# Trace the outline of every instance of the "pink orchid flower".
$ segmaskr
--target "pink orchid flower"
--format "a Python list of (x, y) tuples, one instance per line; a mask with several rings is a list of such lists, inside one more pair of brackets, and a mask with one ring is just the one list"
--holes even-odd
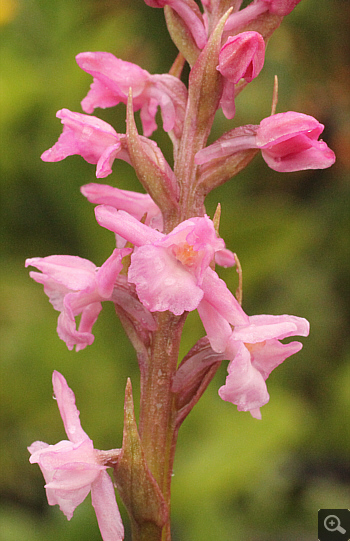
[(58, 505), (69, 521), (72, 517), (74, 511), (91, 491), (92, 504), (95, 510), (98, 523), (103, 541), (122, 541), (124, 537), (124, 530), (116, 500), (112, 480), (106, 471), (106, 467), (99, 462), (97, 453), (94, 449), (93, 442), (81, 427), (79, 412), (76, 407), (74, 393), (69, 387), (64, 377), (58, 372), (54, 370), (52, 378), (54, 393), (69, 441), (64, 440), (54, 445), (50, 445), (40, 441), (34, 442), (28, 449), (31, 454), (30, 463), (38, 463), (46, 482), (45, 489), (49, 505)]
[[(90, 183), (81, 187), (81, 192), (91, 203), (111, 206), (118, 210), (123, 210), (138, 220), (141, 220), (145, 215), (146, 218), (144, 223), (150, 227), (159, 231), (163, 232), (163, 218), (160, 210), (149, 195), (131, 191), (119, 189), (111, 186), (94, 183)], [(235, 253), (226, 248), (215, 253), (215, 262), (219, 265), (225, 268), (235, 266), (236, 262)], [(117, 234), (117, 247), (120, 248), (124, 246), (127, 241)]]
[(301, 0), (255, 0), (248, 5), (248, 6), (241, 10), (231, 14), (228, 18), (225, 27), (225, 32), (235, 32), (239, 29), (245, 27), (264, 13), (269, 12), (269, 13), (283, 17), (289, 14)]
[(83, 157), (88, 163), (97, 164), (96, 174), (97, 178), (103, 178), (112, 173), (112, 168), (113, 161), (117, 158), (125, 161), (131, 164), (126, 144), (126, 136), (123, 134), (117, 134), (112, 126), (96, 117), (78, 113), (72, 112), (67, 109), (62, 109), (57, 112), (56, 116), (61, 119), (63, 126), (63, 131), (55, 145), (42, 154), (41, 159), (47, 162), (55, 162), (63, 160), (68, 156), (77, 154)]
[[(42, 258), (32, 258), (26, 260), (25, 266), (34, 266), (43, 273), (30, 272), (30, 277), (44, 285), (44, 290), (54, 308), (59, 312), (57, 331), (59, 336), (71, 351), (76, 344), (76, 352), (93, 343), (94, 337), (91, 331), (102, 308), (101, 301), (113, 300), (113, 291), (117, 277), (122, 267), (122, 258), (133, 250), (125, 248), (121, 250), (115, 249), (112, 254), (99, 269), (90, 261), (76, 256), (62, 255), (64, 256), (55, 255)], [(79, 329), (76, 329), (75, 317), (81, 314)]]
[(96, 107), (106, 108), (114, 106), (120, 103), (127, 103), (129, 88), (132, 88), (133, 104), (134, 111), (141, 109), (141, 120), (145, 136), (150, 136), (157, 127), (155, 116), (159, 105), (163, 121), (163, 127), (166, 132), (174, 131), (176, 138), (181, 136), (187, 98), (187, 90), (184, 84), (177, 78), (168, 74), (152, 75), (138, 66), (117, 58), (112, 53), (102, 52), (85, 52), (77, 55), (76, 60), (79, 66), (94, 78), (88, 93), (81, 103), (83, 110), (87, 113), (92, 113)]
[(265, 44), (263, 37), (258, 32), (250, 31), (229, 37), (219, 53), (219, 64), (217, 68), (224, 77), (223, 93), (221, 98), (220, 105), (226, 118), (231, 119), (235, 116), (235, 104), (234, 100), (235, 94), (235, 86), (242, 78), (249, 82), (258, 76), (264, 64)]
[(173, 9), (183, 20), (189, 29), (198, 48), (203, 49), (207, 41), (207, 35), (200, 11), (196, 3), (192, 0), (145, 0), (145, 2), (148, 6), (158, 8), (163, 8), (167, 5)]
[(195, 310), (204, 298), (210, 303), (234, 325), (247, 323), (248, 318), (225, 284), (209, 266), (217, 252), (225, 249), (224, 241), (216, 236), (213, 223), (207, 216), (188, 219), (178, 225), (173, 231), (166, 235), (139, 222), (126, 213), (104, 205), (95, 208), (96, 219), (100, 225), (120, 235), (137, 247), (131, 257), (131, 262), (128, 272), (128, 281), (135, 284), (138, 296), (143, 305), (152, 312), (169, 310), (176, 315), (180, 315), (185, 311)]
[(203, 149), (196, 154), (195, 160), (197, 164), (203, 164), (219, 158), (225, 158), (243, 150), (256, 148), (261, 150), (263, 158), (271, 169), (281, 172), (289, 172), (310, 169), (323, 169), (331, 166), (335, 161), (334, 153), (323, 140), (317, 140), (325, 127), (311, 116), (300, 113), (290, 111), (285, 113), (280, 113), (263, 119), (259, 126), (245, 126), (230, 131), (213, 144)]
[(280, 340), (294, 335), (305, 336), (309, 335), (309, 324), (306, 319), (287, 315), (277, 316), (265, 315), (250, 316), (248, 325), (236, 326), (226, 344), (225, 354), (230, 361), (225, 385), (219, 389), (219, 394), (222, 399), (237, 405), (239, 411), (249, 411), (254, 418), (261, 419), (260, 408), (270, 400), (265, 381), (272, 371), (288, 357), (296, 353), (302, 348), (302, 343), (295, 341), (284, 345)]

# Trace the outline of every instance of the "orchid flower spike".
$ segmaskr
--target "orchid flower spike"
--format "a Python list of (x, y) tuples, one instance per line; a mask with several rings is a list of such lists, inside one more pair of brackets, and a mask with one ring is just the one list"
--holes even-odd
[(213, 144), (199, 151), (194, 159), (197, 164), (203, 164), (213, 160), (225, 158), (246, 149), (260, 149), (264, 160), (271, 169), (281, 172), (288, 172), (311, 169), (323, 169), (331, 166), (335, 161), (335, 154), (323, 140), (317, 140), (325, 127), (311, 116), (300, 113), (290, 111), (285, 113), (280, 113), (263, 119), (259, 126), (249, 126), (233, 129)]
[(229, 37), (219, 53), (219, 64), (217, 68), (224, 77), (223, 92), (220, 103), (224, 114), (228, 119), (233, 119), (235, 112), (235, 105), (234, 101), (235, 95), (235, 86), (242, 78), (249, 82), (258, 76), (264, 64), (265, 44), (263, 37), (258, 32), (250, 31)]
[(126, 138), (125, 134), (117, 134), (113, 128), (107, 123), (96, 117), (73, 112), (67, 109), (62, 109), (57, 112), (56, 116), (61, 119), (63, 126), (63, 131), (55, 145), (42, 154), (41, 159), (47, 162), (55, 162), (63, 160), (68, 156), (77, 154), (83, 157), (88, 163), (97, 164), (96, 175), (97, 178), (103, 178), (112, 173), (112, 165), (115, 158), (122, 159), (130, 164), (130, 157), (127, 149)]
[[(75, 344), (77, 351), (84, 349), (87, 345), (91, 345), (94, 340), (94, 336), (91, 331), (102, 308), (101, 302), (107, 300), (113, 300), (113, 292), (116, 279), (122, 267), (122, 258), (133, 250), (127, 248), (115, 249), (112, 254), (99, 269), (92, 262), (76, 256), (62, 255), (55, 255), (42, 258), (32, 258), (26, 260), (25, 266), (34, 266), (42, 272), (30, 272), (30, 277), (44, 285), (44, 290), (54, 308), (61, 313), (58, 318), (57, 332), (60, 338), (65, 341), (68, 349), (72, 350)], [(80, 324), (78, 330), (76, 328), (75, 317), (81, 314)]]
[(132, 87), (133, 105), (134, 111), (141, 110), (141, 120), (145, 137), (150, 136), (157, 127), (155, 117), (159, 105), (163, 121), (163, 127), (166, 132), (173, 131), (177, 138), (181, 136), (187, 98), (187, 90), (184, 84), (177, 78), (168, 74), (152, 75), (138, 66), (117, 58), (112, 53), (102, 52), (85, 52), (77, 55), (76, 60), (79, 66), (94, 78), (88, 93), (81, 103), (83, 110), (87, 113), (92, 113), (97, 106), (103, 108), (115, 106), (120, 103), (127, 103), (129, 88)]
[(54, 445), (50, 445), (41, 441), (34, 442), (28, 449), (31, 454), (30, 463), (38, 463), (46, 483), (46, 494), (49, 505), (58, 505), (69, 521), (72, 517), (75, 509), (91, 491), (92, 504), (94, 508), (103, 541), (122, 541), (124, 537), (124, 530), (116, 500), (112, 481), (106, 470), (106, 466), (100, 463), (92, 441), (82, 428), (79, 417), (79, 412), (76, 407), (74, 393), (69, 387), (64, 377), (58, 372), (54, 370), (52, 378), (54, 393), (69, 441), (64, 440)]

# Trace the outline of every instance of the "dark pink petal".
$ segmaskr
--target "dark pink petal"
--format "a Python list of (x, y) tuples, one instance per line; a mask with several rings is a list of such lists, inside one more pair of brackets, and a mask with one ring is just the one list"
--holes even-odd
[(76, 154), (80, 155), (89, 163), (96, 164), (100, 157), (107, 147), (112, 146), (120, 147), (120, 140), (118, 135), (110, 125), (96, 117), (86, 115), (72, 112), (67, 109), (62, 109), (55, 114), (61, 120), (64, 125), (63, 131), (55, 145), (50, 149), (44, 152), (41, 157), (43, 161), (59, 161), (68, 156)]
[(91, 492), (92, 504), (95, 510), (96, 516), (103, 541), (122, 541), (124, 538), (124, 530), (121, 518), (115, 497), (115, 493), (112, 481), (107, 472), (103, 471), (94, 481), (91, 486)]
[(130, 164), (129, 154), (125, 151), (121, 151), (120, 142), (119, 144), (112, 145), (106, 148), (101, 155), (98, 160), (96, 170), (96, 178), (104, 178), (112, 173), (112, 166), (114, 161), (117, 157), (121, 160), (122, 153), (124, 157), (122, 159)]
[(178, 138), (181, 133), (187, 97), (187, 91), (185, 85), (177, 78), (168, 74), (152, 75), (136, 65), (119, 59), (110, 53), (102, 52), (79, 53), (76, 58), (78, 65), (95, 78), (89, 92), (82, 102), (82, 107), (85, 112), (92, 113), (96, 107), (108, 107), (123, 103), (127, 103), (129, 88), (132, 88), (133, 106), (134, 111), (141, 110), (141, 118), (145, 135), (150, 136), (156, 128), (155, 116), (159, 105), (162, 113), (163, 123), (165, 131), (173, 130)]
[[(150, 74), (135, 64), (122, 60), (107, 52), (85, 52), (77, 55), (76, 58), (79, 67), (94, 77), (98, 81), (103, 84), (107, 92), (113, 92), (120, 102), (126, 103), (130, 86), (133, 90), (133, 97), (135, 98), (142, 94), (146, 84), (149, 80)], [(95, 101), (93, 108), (103, 106)], [(102, 93), (102, 86), (100, 90)]]
[(285, 16), (289, 14), (296, 6), (301, 0), (264, 0), (269, 6), (269, 11), (274, 14), (276, 14), (280, 16)]
[(223, 76), (229, 81), (236, 84), (240, 79), (244, 78), (247, 82), (251, 82), (260, 72), (264, 64), (265, 44), (263, 37), (258, 32), (252, 31), (248, 31), (228, 38), (225, 44), (221, 49), (219, 56), (219, 64), (218, 69)]
[(279, 172), (291, 172), (312, 169), (324, 169), (333, 165), (336, 158), (334, 152), (329, 148), (325, 142), (321, 141), (316, 141), (307, 150), (303, 150), (298, 152), (276, 157), (273, 153), (268, 150), (262, 150), (262, 155), (265, 161), (270, 168)]
[(324, 129), (324, 125), (318, 122), (314, 117), (292, 111), (284, 113), (279, 113), (266, 118), (261, 121), (256, 133), (256, 147), (262, 149), (268, 149), (277, 144), (299, 134), (304, 133), (311, 139), (317, 140)]

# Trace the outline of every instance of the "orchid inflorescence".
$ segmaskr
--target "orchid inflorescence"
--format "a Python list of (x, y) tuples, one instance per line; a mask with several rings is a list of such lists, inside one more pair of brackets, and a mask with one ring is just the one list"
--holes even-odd
[[(146, 194), (97, 183), (83, 185), (80, 192), (94, 205), (97, 223), (116, 235), (116, 247), (100, 268), (78, 256), (58, 255), (30, 258), (25, 263), (41, 272), (29, 272), (32, 278), (43, 285), (50, 302), (59, 313), (57, 332), (69, 349), (81, 350), (95, 341), (91, 330), (106, 300), (112, 302), (137, 355), (141, 379), (141, 397), (139, 427), (135, 421), (130, 381), (126, 388), (123, 445), (121, 449), (98, 451), (81, 427), (73, 393), (62, 375), (55, 371), (53, 375), (54, 392), (69, 440), (53, 445), (35, 441), (29, 448), (32, 463), (38, 463), (45, 477), (47, 498), (50, 505), (58, 504), (69, 520), (90, 491), (103, 541), (123, 540), (123, 530), (111, 478), (106, 472), (107, 467), (113, 468), (115, 484), (130, 516), (133, 539), (170, 540), (170, 484), (176, 439), (179, 427), (205, 390), (223, 360), (229, 361), (226, 382), (219, 390), (219, 396), (261, 420), (260, 408), (270, 400), (265, 381), (273, 369), (302, 348), (300, 341), (282, 342), (286, 337), (309, 335), (309, 323), (299, 316), (247, 315), (241, 305), (241, 289), (236, 298), (215, 270), (215, 265), (241, 268), (237, 255), (229, 250), (218, 233), (220, 208), (212, 219), (205, 212), (204, 199), (209, 192), (240, 172), (259, 151), (269, 167), (280, 172), (327, 168), (335, 162), (334, 152), (319, 137), (325, 127), (311, 116), (291, 111), (275, 114), (275, 103), (271, 115), (256, 125), (237, 126), (206, 147), (215, 113), (220, 109), (229, 120), (234, 118), (236, 97), (263, 69), (266, 44), (274, 31), (301, 0), (254, 0), (242, 10), (242, 0), (202, 0), (203, 13), (194, 0), (145, 0), (149, 6), (163, 8), (170, 35), (180, 52), (169, 74), (153, 74), (108, 52), (87, 52), (76, 55), (77, 65), (94, 78), (89, 91), (82, 101), (83, 114), (62, 108), (57, 114), (63, 125), (63, 131), (55, 145), (41, 155), (43, 161), (56, 162), (76, 153), (96, 166), (96, 178), (104, 178), (111, 174), (115, 159), (121, 159), (131, 164)], [(178, 365), (178, 356), (181, 334), (187, 313), (198, 310), (205, 333)], [(112, 107), (122, 103), (127, 105), (127, 134), (117, 133), (112, 126), (92, 115), (96, 108)], [(159, 147), (149, 138), (157, 128), (155, 117), (159, 106), (163, 127), (173, 143), (174, 165), (170, 166)], [(180, 78), (185, 60), (190, 66), (188, 89)], [(133, 113), (139, 110), (144, 135), (138, 135)]]

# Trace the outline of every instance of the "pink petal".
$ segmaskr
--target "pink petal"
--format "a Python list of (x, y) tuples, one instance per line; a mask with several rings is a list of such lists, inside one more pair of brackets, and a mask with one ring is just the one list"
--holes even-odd
[(65, 430), (70, 441), (79, 443), (86, 439), (90, 439), (81, 427), (79, 416), (79, 412), (75, 404), (75, 396), (73, 392), (69, 387), (63, 375), (55, 370), (52, 377), (53, 387), (54, 393), (61, 416), (64, 424)]
[(27, 259), (24, 266), (34, 266), (54, 280), (72, 290), (81, 290), (89, 287), (94, 280), (96, 266), (90, 261), (77, 256), (59, 255), (47, 256), (49, 257)]
[(250, 348), (251, 357), (253, 366), (259, 370), (265, 380), (266, 380), (272, 371), (288, 357), (296, 353), (302, 349), (302, 343), (295, 341), (287, 344), (283, 344), (276, 339), (268, 341), (260, 347), (254, 348)]
[(108, 205), (120, 210), (125, 211), (140, 221), (145, 214), (147, 215), (145, 224), (157, 229), (161, 231), (163, 226), (161, 213), (159, 208), (148, 194), (146, 194), (120, 189), (106, 185), (100, 184), (92, 183), (81, 187), (81, 192), (91, 203)]
[(107, 299), (111, 297), (115, 284), (117, 276), (123, 267), (122, 259), (124, 257), (132, 252), (132, 248), (125, 248), (120, 250), (115, 249), (112, 254), (98, 270), (96, 274), (96, 277), (98, 292), (101, 297)]
[(96, 164), (104, 150), (108, 147), (119, 143), (119, 136), (109, 124), (96, 117), (73, 112), (67, 109), (62, 109), (55, 114), (61, 120), (64, 125), (63, 131), (55, 145), (50, 149), (44, 152), (41, 157), (45, 161), (59, 161), (68, 156), (76, 154), (80, 155), (89, 163)]
[(236, 261), (235, 254), (231, 251), (230, 250), (225, 248), (225, 249), (219, 251), (215, 253), (215, 263), (225, 268), (232, 267), (236, 265)]
[(299, 317), (290, 315), (267, 315), (255, 315), (249, 317), (249, 322), (257, 326), (264, 325), (273, 325), (281, 323), (292, 323), (296, 326), (296, 331), (288, 334), (284, 334), (278, 337), (281, 339), (290, 336), (298, 335), (299, 336), (308, 336), (309, 332), (310, 326), (309, 322), (304, 318)]
[(236, 84), (240, 79), (244, 78), (247, 82), (251, 82), (260, 72), (264, 64), (265, 44), (263, 37), (258, 32), (252, 31), (248, 31), (229, 37), (224, 45), (221, 49), (219, 56), (219, 64), (218, 69), (223, 76), (229, 81)]
[(238, 352), (231, 361), (228, 368), (228, 374), (225, 385), (219, 388), (219, 394), (222, 399), (237, 405), (238, 411), (247, 411), (254, 410), (266, 404), (269, 400), (269, 396), (264, 379), (258, 370), (252, 366), (250, 359), (250, 354), (246, 347), (241, 342)]
[(185, 311), (191, 311), (196, 309), (203, 296), (201, 288), (197, 286), (195, 277), (178, 261), (164, 248), (151, 245), (142, 246), (132, 255), (128, 275), (128, 280), (136, 285), (137, 293), (142, 303), (151, 311), (164, 311), (169, 310), (176, 315), (180, 315)]
[(113, 163), (120, 151), (121, 146), (119, 142), (118, 144), (112, 145), (106, 148), (99, 158), (97, 163), (96, 174), (96, 178), (104, 178), (112, 173), (112, 167)]
[(124, 538), (124, 529), (115, 496), (113, 484), (111, 479), (107, 472), (102, 471), (92, 484), (91, 491), (92, 504), (94, 508), (103, 541), (122, 541)]
[(105, 205), (102, 205), (95, 208), (95, 213), (97, 221), (100, 225), (116, 233), (136, 246), (147, 244), (161, 240), (163, 238), (163, 234), (141, 223), (136, 219), (124, 211), (118, 211), (113, 207)]
[(227, 320), (210, 304), (203, 298), (197, 309), (212, 348), (216, 352), (224, 352), (228, 341), (232, 333), (232, 329)]
[(227, 321), (233, 325), (244, 325), (249, 323), (249, 319), (236, 299), (228, 289), (225, 282), (219, 278), (216, 272), (209, 267), (205, 273), (202, 285), (204, 293), (204, 299), (212, 305)]
[(276, 144), (286, 140), (294, 136), (302, 133), (306, 133), (310, 139), (317, 139), (324, 129), (324, 125), (320, 124), (314, 117), (300, 113), (289, 111), (290, 112), (276, 114), (266, 118), (261, 121), (256, 134), (256, 147), (263, 149), (267, 149)]
[(66, 294), (70, 291), (67, 287), (63, 285), (58, 283), (54, 280), (45, 274), (35, 272), (31, 271), (28, 275), (37, 282), (43, 284), (45, 293), (49, 298), (50, 303), (51, 303), (55, 310), (60, 311), (64, 310), (64, 299)]
[(291, 172), (312, 169), (324, 169), (329, 167), (334, 164), (336, 158), (334, 152), (323, 141), (319, 141), (308, 149), (297, 153), (281, 157), (275, 157), (271, 156), (270, 152), (262, 150), (262, 156), (270, 168), (279, 172)]
[(255, 325), (251, 322), (249, 325), (236, 327), (233, 331), (233, 339), (251, 344), (275, 338), (284, 338), (284, 337), (296, 334), (297, 328), (292, 322), (284, 322), (280, 323), (263, 325)]

